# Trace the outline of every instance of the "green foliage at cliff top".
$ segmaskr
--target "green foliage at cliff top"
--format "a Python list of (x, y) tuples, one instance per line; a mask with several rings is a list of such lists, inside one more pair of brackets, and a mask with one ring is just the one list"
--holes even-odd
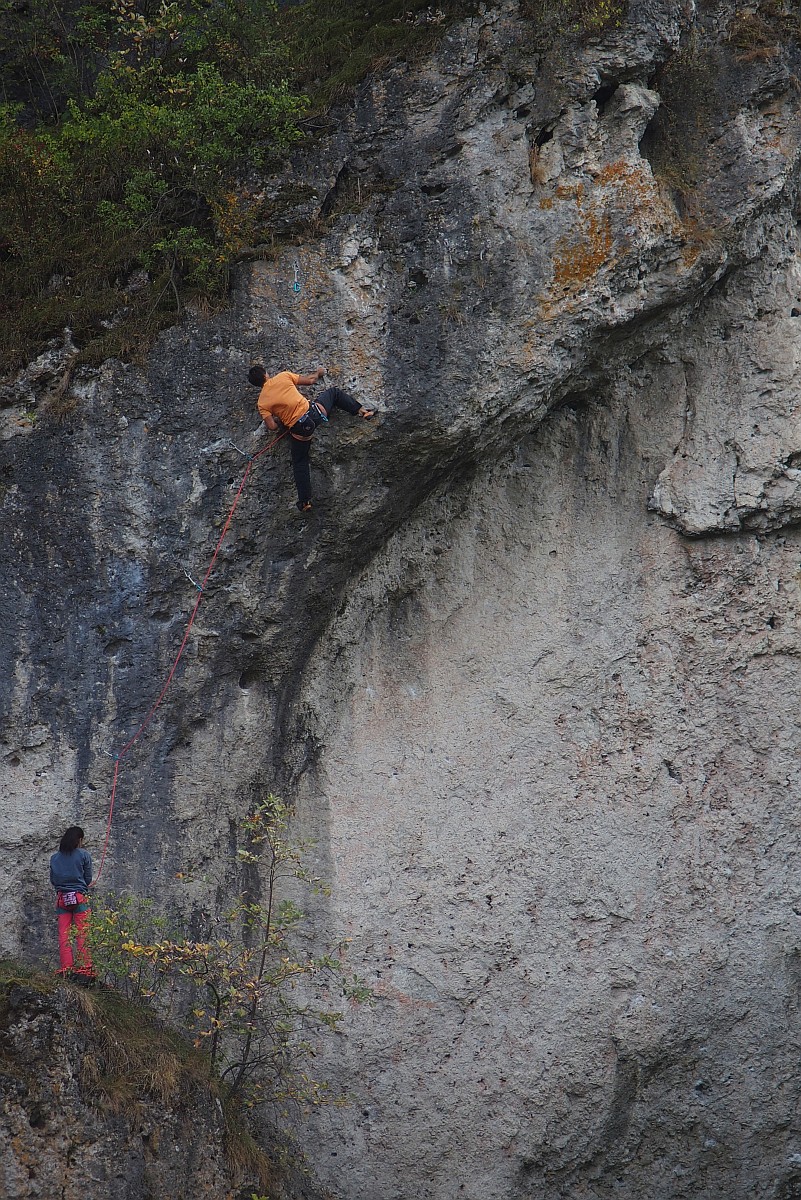
[(0, 99), (0, 374), (17, 369), (68, 326), (84, 363), (134, 355), (190, 301), (208, 308), (225, 296), (230, 268), (246, 246), (271, 241), (273, 212), (264, 207), (262, 181), (311, 131), (303, 121), (342, 95), (379, 62), (420, 45), (445, 25), (448, 16), (469, 9), (465, 2), (432, 8), (417, 0), (387, 0), (355, 6), (348, 0), (311, 0), (281, 8), (267, 0), (86, 0), (0, 0), (0, 61), (3, 65)]

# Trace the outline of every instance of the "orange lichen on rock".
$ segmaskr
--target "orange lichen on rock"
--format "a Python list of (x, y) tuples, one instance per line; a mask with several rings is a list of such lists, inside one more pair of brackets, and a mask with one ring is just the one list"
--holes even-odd
[(559, 199), (574, 199), (580, 208), (585, 194), (585, 187), (583, 183), (569, 185), (565, 184), (561, 184), (556, 187), (553, 194)]
[(667, 215), (658, 185), (649, 169), (642, 164), (634, 163), (622, 159), (607, 164), (601, 169), (596, 177), (596, 186), (612, 189), (611, 205), (618, 211), (626, 213), (635, 218), (645, 216), (649, 224), (661, 214)]
[(585, 216), (575, 238), (569, 236), (559, 238), (554, 255), (554, 285), (572, 290), (586, 283), (609, 261), (613, 245), (613, 237), (609, 216), (591, 212)]
[[(556, 240), (553, 255), (553, 276), (548, 295), (542, 302), (544, 310), (576, 304), (587, 287), (602, 269), (619, 267), (630, 255), (639, 253), (640, 244), (652, 241), (654, 237), (675, 236), (675, 213), (668, 210), (657, 184), (646, 166), (622, 158), (602, 165), (590, 184), (561, 185), (554, 190), (552, 200), (574, 200), (577, 209), (574, 227)], [(545, 208), (544, 197), (539, 204)]]

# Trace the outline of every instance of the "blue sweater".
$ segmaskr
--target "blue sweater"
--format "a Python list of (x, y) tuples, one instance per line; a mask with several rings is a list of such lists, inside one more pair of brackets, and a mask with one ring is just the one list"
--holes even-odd
[(80, 847), (69, 853), (57, 852), (50, 857), (50, 880), (53, 886), (59, 891), (74, 891), (84, 893), (88, 891), (92, 878), (92, 861), (89, 852)]

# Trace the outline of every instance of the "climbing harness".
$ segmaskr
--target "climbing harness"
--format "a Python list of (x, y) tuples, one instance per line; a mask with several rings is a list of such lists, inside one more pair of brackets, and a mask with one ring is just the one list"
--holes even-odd
[(99, 867), (91, 887), (96, 886), (102, 872), (109, 844), (117, 788), (121, 761), (144, 732), (162, 702), (171, 683), (183, 654), (201, 602), (205, 593), (207, 585), (250, 473), (257, 460), (276, 445), (286, 434), (285, 430), (252, 456), (239, 451), (248, 461), (207, 569), (200, 583), (196, 582), (184, 568), (184, 573), (198, 593), (179, 648), (162, 688), (141, 724), (118, 752), (102, 751), (114, 759), (114, 769), (104, 841)]
[(309, 441), (313, 436), (318, 426), (323, 423), (327, 423), (329, 419), (328, 415), (324, 407), (313, 400), (308, 409), (295, 423), (290, 429), (291, 436), (300, 441)]

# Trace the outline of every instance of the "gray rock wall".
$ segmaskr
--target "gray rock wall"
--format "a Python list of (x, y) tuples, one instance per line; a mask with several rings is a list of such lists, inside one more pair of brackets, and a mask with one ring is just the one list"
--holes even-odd
[[(332, 1149), (315, 1160), (330, 1186), (345, 1177), (348, 1197), (698, 1197), (786, 1195), (799, 1185), (798, 976), (801, 900), (797, 870), (801, 687), (798, 677), (801, 542), (791, 520), (771, 515), (770, 493), (799, 444), (798, 321), (797, 232), (791, 227), (763, 262), (717, 290), (667, 342), (608, 380), (605, 393), (563, 408), (474, 481), (429, 504), (364, 577), (308, 673), (304, 697), (317, 714), (322, 760), (301, 809), (325, 849), (322, 867), (335, 882), (332, 925), (348, 923), (355, 965), (374, 980), (379, 999), (369, 1017), (358, 1011), (325, 1063), (328, 1074), (357, 1097), (352, 1110), (326, 1112), (312, 1126), (308, 1144)], [(732, 500), (728, 534), (687, 540), (685, 511), (720, 512), (737, 476), (701, 450), (713, 439), (764, 465), (767, 496), (737, 520)], [(672, 529), (659, 510), (666, 479), (682, 479), (685, 508)]]
[(378, 423), (333, 420), (313, 448), (316, 512), (298, 517), (284, 445), (255, 463), (164, 704), (122, 761), (105, 886), (132, 887), (192, 912), (237, 887), (236, 822), (258, 792), (272, 786), (297, 803), (298, 832), (312, 835), (335, 894), (315, 915), (320, 935), (350, 929), (355, 962), (380, 995), (373, 1012), (357, 1011), (321, 1066), (357, 1103), (320, 1116), (303, 1136), (324, 1183), (345, 1198), (792, 1195), (799, 1153), (794, 1072), (797, 992), (794, 873), (799, 356), (801, 292), (798, 269), (799, 51), (783, 18), (765, 11), (762, 44), (744, 51), (734, 4), (630, 3), (626, 20), (589, 37), (533, 26), (510, 0), (453, 29), (430, 59), (377, 75), (282, 181), (312, 191), (293, 217), (316, 220), (315, 232), (240, 270), (229, 310), (212, 318), (190, 313), (139, 365), (112, 362), (69, 378), (75, 410), (57, 422), (47, 398), (64, 384), (70, 337), (3, 387), (0, 432), (3, 597), (0, 753), (2, 948), (53, 955), (47, 858), (65, 824), (80, 821), (96, 854), (103, 840), (115, 759), (147, 715), (167, 676), (247, 460), (259, 447), (247, 366), (314, 368), (382, 409)]

